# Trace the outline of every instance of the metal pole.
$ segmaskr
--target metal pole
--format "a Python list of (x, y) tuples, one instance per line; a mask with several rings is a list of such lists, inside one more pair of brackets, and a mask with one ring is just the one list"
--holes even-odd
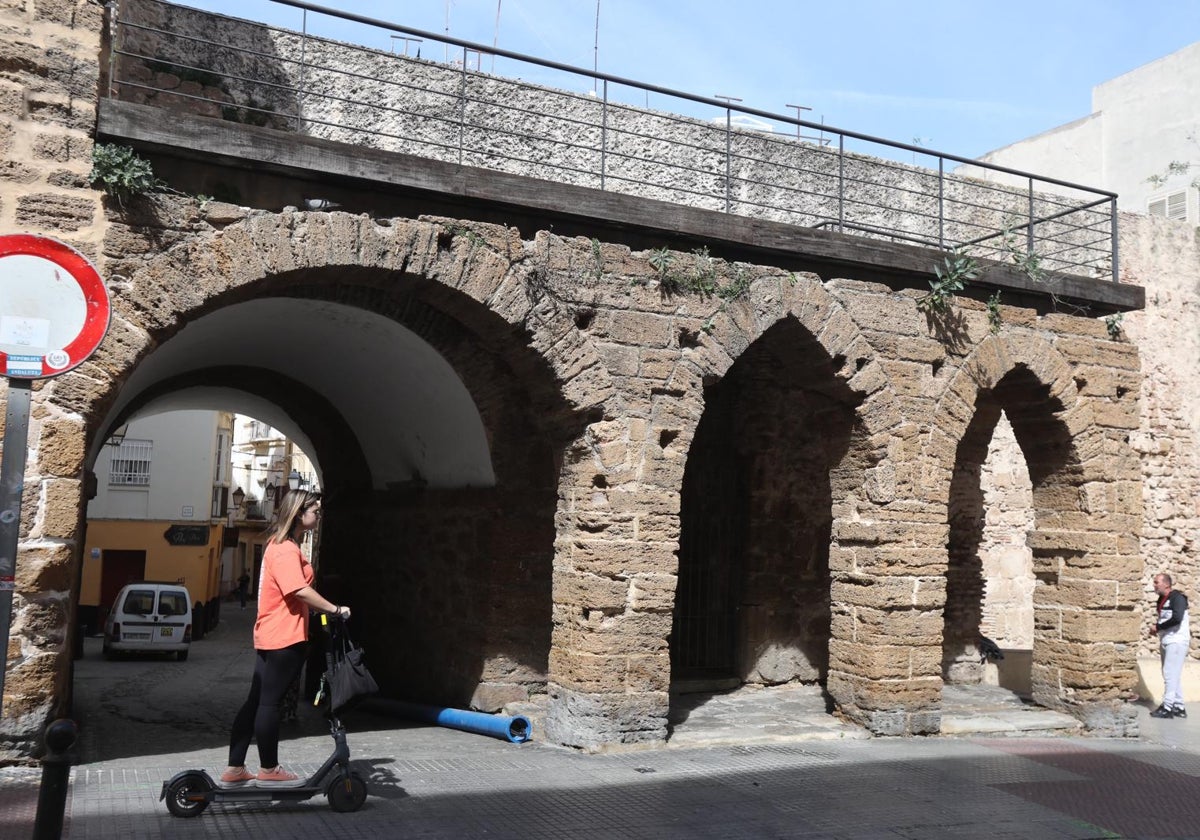
[(594, 91), (598, 86), (598, 37), (600, 13), (600, 0), (596, 0), (596, 9), (595, 22), (593, 76), (594, 76), (593, 85)]
[(725, 212), (730, 214), (731, 208), (731, 109), (727, 106), (726, 135), (726, 168), (725, 191)]
[(2, 461), (0, 459), (0, 641), (5, 652), (4, 669), (0, 673), (0, 713), (2, 708), (12, 613), (12, 604), (15, 581), (15, 563), (19, 541), (21, 504), (23, 495), (31, 398), (31, 380), (9, 378)]
[(120, 23), (120, 14), (119, 7), (116, 3), (106, 5), (106, 12), (109, 17), (110, 44), (109, 59), (108, 97), (113, 99), (118, 93), (118, 82), (116, 78), (116, 59), (119, 49)]
[(69, 751), (76, 741), (78, 730), (76, 723), (69, 719), (58, 719), (48, 726), (45, 737), (47, 752), (43, 762), (43, 769), (33, 836), (33, 840), (59, 840), (62, 832), (66, 800), (69, 787), (70, 760)]
[(502, 0), (497, 0), (497, 6), (494, 30), (493, 49), (491, 64), (491, 72), (494, 76), (495, 70), (495, 62), (496, 56), (494, 51), (498, 46), (498, 36), (500, 21)]
[(600, 188), (605, 190), (606, 164), (607, 122), (607, 104), (608, 82), (606, 79), (603, 84), (601, 139), (600, 178)]
[(813, 110), (812, 107), (792, 104), (787, 104), (784, 106), (795, 109), (797, 113), (796, 138), (801, 140), (801, 127), (799, 122), (801, 118), (801, 111), (809, 111)]
[(939, 248), (944, 249), (944, 223), (945, 219), (944, 210), (944, 158), (939, 156), (938, 197), (938, 238)]
[(845, 206), (844, 189), (845, 177), (844, 173), (845, 163), (845, 155), (844, 148), (845, 134), (839, 134), (839, 169), (838, 182), (839, 232), (844, 231), (844, 220)]
[(299, 89), (297, 93), (297, 134), (303, 133), (303, 121), (302, 117), (303, 109), (304, 76), (307, 39), (307, 10), (303, 10), (302, 25), (302, 36), (300, 62)]
[(1120, 282), (1119, 267), (1119, 248), (1118, 225), (1117, 198), (1114, 195), (1110, 202), (1111, 245), (1112, 263), (1112, 282)]
[(731, 102), (742, 102), (742, 98), (720, 95), (714, 95), (715, 99), (724, 101), (726, 106), (726, 163), (725, 196), (725, 213), (731, 213), (731, 189), (732, 185), (731, 164)]
[(460, 77), (460, 126), (458, 148), (458, 162), (461, 167), (463, 161), (463, 153), (465, 129), (466, 94), (467, 74), (467, 62), (468, 48), (464, 46), (462, 58), (462, 71)]
[(1029, 220), (1027, 228), (1027, 254), (1033, 255), (1034, 251), (1034, 191), (1033, 178), (1028, 178), (1028, 218)]

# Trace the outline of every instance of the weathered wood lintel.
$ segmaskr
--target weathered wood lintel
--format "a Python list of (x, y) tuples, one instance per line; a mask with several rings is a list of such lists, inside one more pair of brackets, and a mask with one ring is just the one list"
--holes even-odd
[[(174, 157), (345, 184), (356, 184), (378, 190), (422, 193), (450, 201), (468, 219), (474, 206), (494, 215), (497, 208), (511, 208), (525, 218), (553, 222), (556, 230), (619, 231), (660, 238), (662, 244), (685, 243), (705, 244), (715, 255), (814, 271), (828, 278), (841, 276), (882, 281), (895, 288), (925, 288), (942, 253), (933, 249), (735, 215), (390, 152), (210, 118), (167, 112), (153, 107), (102, 98), (98, 116), (98, 135)], [(1094, 316), (1144, 308), (1144, 288), (1052, 272), (1036, 282), (1009, 264), (986, 262), (984, 274), (964, 294), (982, 299), (998, 288), (1005, 302), (1047, 311), (1061, 305)]]

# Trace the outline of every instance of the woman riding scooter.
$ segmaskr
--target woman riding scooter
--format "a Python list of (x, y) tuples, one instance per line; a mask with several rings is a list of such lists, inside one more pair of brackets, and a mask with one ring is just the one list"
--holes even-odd
[[(334, 605), (312, 587), (314, 572), (299, 546), (303, 535), (315, 528), (321, 514), (321, 495), (313, 492), (293, 491), (285, 497), (268, 532), (268, 543), (264, 554), (258, 598), (258, 614), (254, 629), (256, 661), (249, 694), (233, 723), (227, 769), (219, 776), (222, 786), (236, 786), (248, 783), (296, 783), (300, 777), (280, 766), (277, 755), (280, 723), (280, 704), (288, 688), (298, 676), (306, 657), (310, 608), (350, 618), (350, 607)], [(245, 761), (252, 738), (257, 742), (260, 771), (255, 775), (246, 768)]]

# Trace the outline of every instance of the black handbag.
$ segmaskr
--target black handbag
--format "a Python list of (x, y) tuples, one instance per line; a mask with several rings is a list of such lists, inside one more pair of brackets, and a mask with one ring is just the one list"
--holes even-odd
[(337, 712), (349, 706), (359, 699), (379, 692), (378, 685), (366, 666), (362, 649), (354, 645), (343, 622), (339, 621), (334, 624), (331, 641), (331, 647), (325, 676), (331, 711)]

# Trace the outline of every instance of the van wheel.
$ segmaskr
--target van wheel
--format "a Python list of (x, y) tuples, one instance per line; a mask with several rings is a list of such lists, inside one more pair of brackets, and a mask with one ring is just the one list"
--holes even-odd
[(115, 659), (115, 653), (107, 644), (102, 647), (102, 657), (106, 660), (111, 660)]
[(189, 651), (177, 651), (177, 661), (182, 662), (186, 661), (188, 659)]

